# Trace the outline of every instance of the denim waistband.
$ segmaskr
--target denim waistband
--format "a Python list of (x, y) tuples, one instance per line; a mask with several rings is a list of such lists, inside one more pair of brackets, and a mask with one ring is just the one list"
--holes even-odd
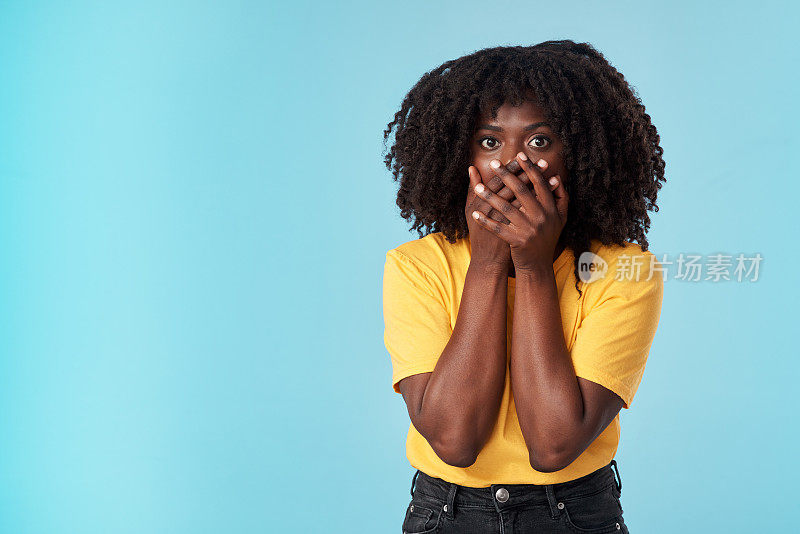
[[(465, 507), (490, 508), (499, 510), (522, 505), (550, 505), (554, 513), (556, 505), (560, 502), (601, 491), (612, 485), (621, 493), (621, 480), (616, 460), (612, 460), (609, 464), (591, 473), (577, 479), (555, 484), (544, 485), (528, 484), (493, 484), (487, 487), (472, 487), (455, 484), (427, 474), (419, 470), (415, 472), (411, 487), (412, 497), (415, 491), (423, 497), (447, 506), (443, 508), (451, 514), (454, 508)], [(497, 497), (502, 487), (506, 491), (499, 494), (505, 499), (501, 503)]]

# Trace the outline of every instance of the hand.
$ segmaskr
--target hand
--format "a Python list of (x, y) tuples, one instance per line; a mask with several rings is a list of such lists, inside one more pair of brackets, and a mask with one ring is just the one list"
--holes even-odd
[[(488, 182), (482, 179), (483, 184), (488, 186), (490, 190), (504, 199), (509, 201), (515, 207), (519, 208), (521, 205), (520, 201), (516, 198), (512, 190), (508, 188), (496, 174), (492, 174)], [(533, 189), (533, 185), (528, 178), (523, 169), (516, 159), (513, 159), (504, 166), (509, 171), (520, 179), (529, 189)], [(511, 222), (493, 207), (486, 216), (493, 219), (507, 224)], [(548, 184), (551, 190), (555, 189), (557, 185), (555, 186)], [(547, 169), (545, 161), (545, 165), (541, 167), (542, 170)]]
[[(484, 184), (491, 192), (496, 194), (508, 201), (517, 208), (521, 206), (520, 202), (514, 195), (513, 191), (503, 183), (503, 181), (493, 172), (490, 179), (485, 180), (478, 169), (474, 167), (474, 171), (480, 178), (480, 182)], [(505, 168), (513, 174), (516, 175), (520, 174), (519, 179), (524, 183), (527, 188), (532, 188), (533, 185), (525, 174), (521, 165), (514, 159), (509, 162)], [(510, 222), (502, 213), (484, 202), (480, 209), (484, 210), (488, 209), (487, 217), (506, 224)], [(515, 269), (510, 252), (510, 247), (507, 247), (502, 257), (506, 259), (506, 268), (509, 275), (515, 276)], [(471, 179), (470, 188), (470, 192), (474, 193), (474, 184)], [(470, 210), (467, 214), (468, 226), (470, 221)], [(472, 168), (468, 172), (473, 173)], [(498, 261), (503, 258), (497, 258)], [(549, 186), (552, 188), (556, 186)]]
[(526, 270), (538, 270), (546, 266), (552, 267), (553, 256), (558, 239), (567, 220), (568, 195), (560, 178), (556, 176), (550, 178), (558, 181), (552, 185), (556, 188), (551, 192), (541, 172), (522, 152), (516, 155), (524, 172), (534, 187), (534, 192), (527, 188), (524, 183), (497, 160), (492, 161), (495, 172), (505, 185), (509, 187), (521, 204), (519, 208), (480, 184), (474, 186), (477, 194), (493, 207), (505, 215), (510, 223), (505, 223), (489, 219), (482, 210), (474, 210), (479, 224), (509, 244), (513, 263), (517, 271)]
[[(475, 188), (478, 184), (482, 185), (482, 178), (478, 169), (472, 165), (468, 167), (469, 181), (469, 189), (467, 195), (465, 210), (469, 232), (471, 252), (471, 262), (485, 263), (496, 267), (504, 272), (508, 273), (513, 266), (509, 245), (504, 241), (484, 228), (471, 215), (473, 211), (478, 210), (488, 212), (492, 209), (490, 205), (475, 194)], [(500, 185), (494, 184), (496, 190), (500, 189)]]

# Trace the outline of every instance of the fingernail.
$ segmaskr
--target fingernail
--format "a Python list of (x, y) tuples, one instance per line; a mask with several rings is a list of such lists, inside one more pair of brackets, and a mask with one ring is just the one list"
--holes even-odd
[(491, 167), (496, 169), (500, 167), (501, 166), (501, 162), (500, 161), (495, 159), (490, 162), (490, 165)]
[(523, 152), (519, 152), (518, 155), (519, 158), (524, 161), (527, 161), (528, 158), (527, 157)]
[(475, 187), (475, 191), (478, 193), (482, 193), (484, 191), (484, 187), (483, 184), (477, 184)]
[(547, 163), (544, 159), (540, 159), (537, 163), (538, 166), (542, 169), (546, 168), (547, 167)]
[(554, 176), (550, 178), (549, 183), (554, 186), (558, 183), (558, 178)]

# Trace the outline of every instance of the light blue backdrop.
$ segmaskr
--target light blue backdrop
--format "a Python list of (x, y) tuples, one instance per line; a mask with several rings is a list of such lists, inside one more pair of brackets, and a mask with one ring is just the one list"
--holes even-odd
[(151, 2), (147, 3), (2, 2), (0, 10), (0, 533), (31, 533), (399, 532), (413, 472), (403, 450), (409, 420), (401, 397), (390, 390), (390, 362), (382, 340), (381, 284), (385, 251), (413, 238), (394, 203), (396, 187), (382, 163), (381, 132), (420, 75), (444, 61), (487, 46), (567, 38), (594, 43), (637, 89), (662, 137), (668, 176), (649, 237), (656, 254), (762, 254), (758, 282), (666, 282), (661, 323), (635, 404), (622, 414), (622, 441), (618, 452), (626, 520), (633, 532), (784, 532), (796, 523), (796, 458), (797, 306), (798, 86), (797, 8), (790, 3), (602, 2), (462, 2), (332, 3)]

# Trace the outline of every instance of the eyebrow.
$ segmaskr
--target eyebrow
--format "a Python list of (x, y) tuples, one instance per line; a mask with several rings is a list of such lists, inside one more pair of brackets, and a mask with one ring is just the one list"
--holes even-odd
[[(523, 131), (533, 130), (541, 126), (551, 127), (549, 123), (545, 122), (537, 122), (524, 127)], [(485, 129), (500, 132), (504, 130), (500, 127), (487, 124), (479, 125), (479, 129)]]

